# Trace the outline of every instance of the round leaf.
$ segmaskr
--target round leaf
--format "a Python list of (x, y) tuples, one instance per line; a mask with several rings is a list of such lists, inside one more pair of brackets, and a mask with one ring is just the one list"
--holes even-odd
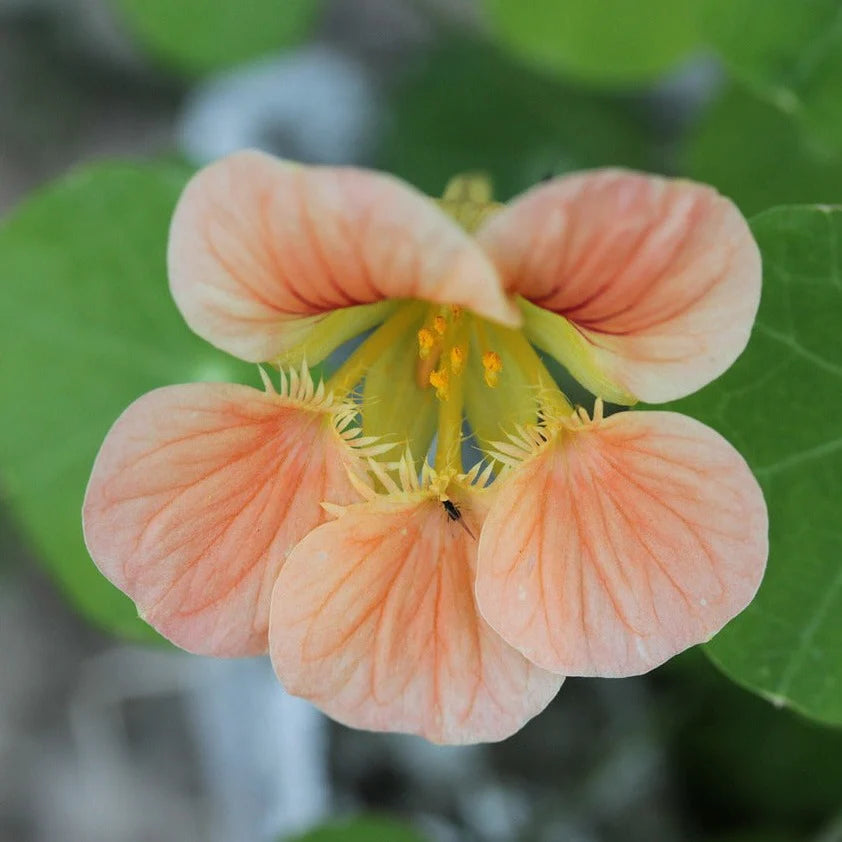
[(689, 177), (712, 184), (735, 201), (745, 214), (753, 214), (772, 206), (793, 203), (842, 202), (842, 158), (834, 160), (820, 155), (807, 143), (795, 124), (772, 105), (743, 89), (732, 87), (706, 111), (692, 135), (685, 153), (685, 172)]
[(309, 33), (319, 8), (319, 0), (250, 0), (246, 4), (224, 0), (112, 0), (126, 24), (141, 44), (162, 63), (176, 70), (189, 74), (202, 74), (237, 64), (297, 43)]
[(842, 208), (808, 206), (775, 208), (753, 218), (752, 227), (764, 257), (764, 286), (761, 308), (748, 349), (727, 374), (697, 394), (677, 403), (675, 408), (705, 421), (723, 433), (746, 457), (762, 485), (770, 514), (770, 557), (766, 575), (756, 600), (705, 647), (709, 655), (730, 677), (781, 705), (788, 705), (824, 722), (842, 725), (842, 532), (839, 528), (839, 501), (842, 494), (842, 440), (839, 423), (842, 387)]
[(784, 112), (798, 117), (821, 145), (838, 155), (842, 152), (842, 108), (839, 103), (842, 84), (842, 7), (837, 0), (707, 0), (699, 5), (702, 29), (706, 37), (723, 57), (737, 76)]
[(232, 360), (191, 334), (170, 298), (165, 271), (165, 251), (169, 218), (188, 173), (171, 165), (104, 164), (77, 171), (28, 199), (0, 227), (0, 279), (4, 301), (0, 313), (0, 392), (3, 396), (3, 422), (0, 426), (0, 488), (22, 530), (63, 590), (82, 613), (102, 626), (128, 637), (154, 639), (154, 633), (138, 618), (134, 606), (97, 571), (84, 546), (81, 525), (81, 504), (94, 457), (110, 425), (130, 402), (144, 392), (164, 384), (202, 380), (255, 380), (253, 368)]
[(696, 25), (693, 4), (684, 0), (541, 0), (484, 0), (493, 31), (501, 43), (525, 60), (545, 69), (564, 72), (593, 84), (628, 85), (649, 81), (668, 70), (689, 53), (696, 44)]

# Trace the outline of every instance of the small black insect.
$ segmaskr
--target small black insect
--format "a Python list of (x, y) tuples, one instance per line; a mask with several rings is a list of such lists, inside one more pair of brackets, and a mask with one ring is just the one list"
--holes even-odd
[(462, 518), (462, 514), (460, 509), (452, 500), (447, 499), (442, 500), (442, 504), (449, 520), (453, 521), (458, 523), (472, 539), (475, 538), (473, 533)]
[(448, 499), (441, 501), (450, 521), (451, 520), (456, 521), (460, 520), (462, 516), (459, 508), (455, 503)]

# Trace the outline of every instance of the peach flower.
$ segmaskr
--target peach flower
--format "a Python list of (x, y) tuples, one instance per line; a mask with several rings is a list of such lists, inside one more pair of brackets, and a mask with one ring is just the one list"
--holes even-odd
[[(114, 423), (94, 467), (84, 506), (85, 536), (92, 556), (105, 575), (134, 599), (144, 619), (189, 651), (228, 655), (269, 651), (281, 682), (338, 720), (359, 727), (412, 732), (442, 743), (502, 739), (547, 705), (566, 675), (626, 675), (642, 672), (715, 633), (750, 601), (761, 580), (767, 553), (766, 509), (758, 486), (740, 455), (712, 429), (675, 413), (627, 411), (602, 418), (602, 403), (663, 402), (688, 394), (724, 372), (748, 341), (760, 294), (760, 256), (744, 219), (730, 202), (701, 184), (608, 169), (558, 178), (535, 188), (505, 207), (495, 203), (481, 177), (457, 177), (438, 202), (385, 175), (353, 169), (298, 166), (251, 150), (221, 160), (195, 175), (178, 204), (170, 231), (169, 268), (172, 293), (190, 327), (207, 340), (242, 359), (279, 367), (281, 388), (213, 384), (165, 387), (139, 399)], [(560, 362), (596, 396), (593, 417), (569, 404), (535, 348)], [(313, 383), (308, 369), (351, 338), (371, 331), (326, 382)], [(466, 471), (462, 458), (464, 422), (484, 454)], [(397, 462), (386, 458), (396, 444), (406, 449)]]

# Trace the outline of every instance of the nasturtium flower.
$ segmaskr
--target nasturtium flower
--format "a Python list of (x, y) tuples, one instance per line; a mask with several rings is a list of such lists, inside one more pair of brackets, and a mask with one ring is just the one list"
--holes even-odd
[[(456, 177), (437, 201), (386, 175), (350, 168), (306, 167), (247, 150), (200, 171), (185, 189), (172, 221), (168, 261), (172, 296), (192, 329), (215, 346), (262, 367), (265, 391), (226, 383), (162, 387), (132, 404), (109, 432), (93, 470), (84, 508), (85, 540), (100, 570), (134, 599), (142, 616), (172, 641), (191, 651), (232, 656), (267, 651), (284, 686), (350, 726), (417, 733), (437, 742), (493, 741), (513, 733), (550, 701), (566, 675), (622, 676), (644, 672), (691, 645), (707, 640), (752, 599), (763, 573), (767, 552), (767, 514), (759, 487), (741, 456), (717, 432), (675, 412), (626, 410), (603, 416), (603, 400), (622, 405), (663, 402), (691, 393), (726, 370), (747, 344), (760, 296), (760, 257), (745, 220), (730, 202), (706, 186), (611, 168), (551, 179), (503, 207), (480, 175)], [(595, 396), (592, 412), (572, 405), (544, 365), (546, 356), (558, 361)], [(327, 380), (314, 383), (309, 370), (356, 336), (364, 336)], [(472, 439), (475, 464), (465, 466), (466, 438)]]

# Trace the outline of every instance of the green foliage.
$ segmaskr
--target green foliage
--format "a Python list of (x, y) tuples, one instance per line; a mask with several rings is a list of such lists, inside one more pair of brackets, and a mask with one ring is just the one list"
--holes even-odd
[(432, 195), (440, 195), (450, 177), (459, 172), (485, 170), (493, 177), (496, 198), (507, 199), (548, 175), (597, 165), (616, 164), (645, 168), (649, 162), (647, 137), (639, 122), (623, 105), (609, 98), (589, 95), (513, 64), (498, 52), (468, 44), (453, 44), (433, 54), (396, 90), (390, 131), (381, 154), (380, 165), (410, 181)]
[(153, 632), (137, 618), (133, 604), (102, 577), (89, 558), (82, 539), (80, 510), (93, 459), (110, 425), (134, 398), (159, 385), (198, 380), (256, 379), (251, 368), (232, 360), (191, 334), (170, 299), (165, 272), (165, 247), (170, 214), (187, 175), (183, 169), (161, 164), (103, 164), (79, 170), (29, 198), (0, 227), (0, 283), (4, 295), (0, 318), (0, 392), (3, 396), (3, 422), (0, 426), (0, 487), (24, 533), (64, 591), (83, 614), (104, 627), (130, 637), (152, 639)]
[(684, 0), (561, 0), (484, 0), (493, 31), (501, 43), (532, 64), (550, 70), (561, 71), (587, 82), (617, 85), (627, 85), (648, 81), (670, 69), (697, 44), (694, 3)]
[(690, 136), (684, 156), (683, 171), (689, 177), (712, 184), (735, 201), (745, 214), (753, 214), (772, 206), (795, 203), (842, 203), (842, 159), (824, 157), (808, 144), (795, 123), (772, 105), (744, 89), (732, 87), (706, 111)]
[(372, 816), (361, 816), (356, 818), (318, 828), (304, 835), (282, 842), (425, 842), (426, 838), (420, 835), (406, 825), (384, 817)]
[[(683, 770), (682, 784), (708, 816), (724, 818), (724, 826), (742, 825), (745, 829), (763, 826), (777, 830), (783, 839), (805, 839), (799, 830), (820, 824), (840, 808), (842, 772), (842, 730), (828, 729), (789, 711), (779, 710), (741, 689), (705, 663), (700, 650), (692, 650), (678, 657), (652, 678), (669, 686), (663, 709), (667, 717), (675, 716), (679, 724), (669, 742), (678, 767)], [(779, 837), (771, 833), (757, 839), (772, 842)]]
[(710, 837), (705, 837), (703, 842), (804, 842), (803, 837), (791, 835), (776, 829), (755, 829), (722, 835), (717, 835)]
[(677, 403), (676, 408), (703, 420), (722, 432), (746, 457), (763, 486), (770, 513), (770, 560), (764, 581), (754, 602), (706, 647), (708, 654), (730, 677), (781, 705), (788, 705), (824, 722), (842, 725), (842, 533), (839, 528), (839, 501), (842, 490), (842, 443), (838, 418), (842, 395), (842, 333), (838, 327), (842, 304), (842, 210), (820, 206), (775, 208), (751, 220), (764, 259), (764, 290), (760, 311), (749, 348), (726, 375), (697, 394)]
[(798, 117), (821, 145), (842, 154), (842, 19), (842, 4), (837, 0), (705, 0), (699, 3), (701, 26), (707, 39), (727, 62), (734, 74), (784, 112)]
[(318, 0), (249, 0), (245, 3), (221, 0), (112, 0), (125, 22), (141, 44), (163, 64), (185, 74), (200, 74), (215, 71), (293, 45), (304, 39), (312, 27), (321, 4)]

